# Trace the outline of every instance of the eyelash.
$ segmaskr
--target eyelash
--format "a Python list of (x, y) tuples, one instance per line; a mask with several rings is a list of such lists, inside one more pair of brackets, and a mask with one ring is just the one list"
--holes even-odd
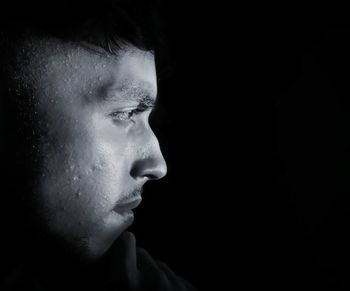
[(147, 110), (144, 109), (137, 108), (132, 110), (120, 111), (113, 112), (109, 115), (111, 116), (113, 120), (117, 121), (121, 121), (123, 122), (128, 121), (135, 122), (133, 118), (135, 116)]

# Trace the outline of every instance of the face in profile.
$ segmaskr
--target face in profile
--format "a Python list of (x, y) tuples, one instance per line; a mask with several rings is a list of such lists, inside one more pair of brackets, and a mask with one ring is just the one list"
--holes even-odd
[(133, 214), (131, 210), (141, 202), (141, 188), (148, 180), (162, 178), (166, 173), (166, 165), (160, 150), (157, 139), (150, 127), (148, 119), (156, 100), (157, 88), (154, 55), (131, 46), (124, 46), (116, 57), (82, 45), (74, 44), (51, 39), (30, 40), (24, 44), (26, 54), (17, 78), (24, 87), (31, 89), (37, 131), (40, 137), (35, 147), (40, 159), (37, 163), (38, 172), (34, 182), (34, 207), (36, 215), (45, 231), (77, 252), (84, 258), (93, 259), (100, 257), (111, 245), (116, 238), (133, 223)]

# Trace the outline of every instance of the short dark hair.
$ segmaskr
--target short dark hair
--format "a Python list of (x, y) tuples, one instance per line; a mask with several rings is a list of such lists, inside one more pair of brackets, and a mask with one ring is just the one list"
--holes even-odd
[(158, 1), (152, 0), (101, 0), (97, 1), (69, 0), (52, 1), (32, 0), (22, 1), (5, 1), (6, 6), (0, 8), (0, 22), (1, 42), (12, 41), (22, 37), (24, 33), (33, 32), (39, 34), (53, 36), (74, 41), (85, 41), (101, 47), (109, 53), (113, 53), (117, 51), (122, 43), (128, 43), (142, 50), (152, 51), (156, 50), (160, 42), (159, 31), (159, 19), (156, 12), (159, 5)]
[(156, 55), (157, 65), (157, 72), (163, 59), (164, 45), (161, 35), (161, 24), (159, 10), (161, 6), (159, 0), (51, 0), (16, 0), (8, 1), (4, 0), (0, 6), (0, 107), (5, 95), (9, 94), (8, 90), (13, 84), (9, 77), (16, 68), (15, 59), (21, 47), (21, 42), (33, 36), (46, 37), (55, 37), (67, 41), (90, 44), (101, 48), (108, 53), (117, 55), (119, 50), (126, 45), (130, 45), (145, 51), (150, 51)]

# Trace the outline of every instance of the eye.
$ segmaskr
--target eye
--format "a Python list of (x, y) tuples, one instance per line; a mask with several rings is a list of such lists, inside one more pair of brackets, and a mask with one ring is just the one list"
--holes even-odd
[(133, 118), (136, 115), (144, 111), (138, 108), (135, 109), (122, 111), (118, 111), (112, 112), (112, 113), (108, 115), (111, 116), (113, 120), (118, 121), (130, 121), (135, 122)]

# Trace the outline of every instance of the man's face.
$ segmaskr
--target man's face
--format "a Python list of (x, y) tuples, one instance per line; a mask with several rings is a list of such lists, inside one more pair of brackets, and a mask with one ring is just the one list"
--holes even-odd
[(18, 77), (25, 87), (32, 88), (36, 129), (40, 134), (39, 142), (35, 146), (40, 158), (38, 165), (39, 173), (34, 182), (35, 210), (46, 231), (78, 252), (83, 258), (94, 259), (100, 257), (114, 241), (133, 222), (133, 215), (130, 209), (136, 206), (127, 203), (141, 200), (141, 189), (146, 181), (163, 177), (166, 173), (166, 165), (160, 150), (158, 142), (149, 125), (148, 119), (157, 94), (156, 74), (153, 54), (130, 47), (122, 49), (118, 57), (91, 51), (80, 45), (66, 43), (56, 40), (30, 40), (24, 45), (27, 56)]

